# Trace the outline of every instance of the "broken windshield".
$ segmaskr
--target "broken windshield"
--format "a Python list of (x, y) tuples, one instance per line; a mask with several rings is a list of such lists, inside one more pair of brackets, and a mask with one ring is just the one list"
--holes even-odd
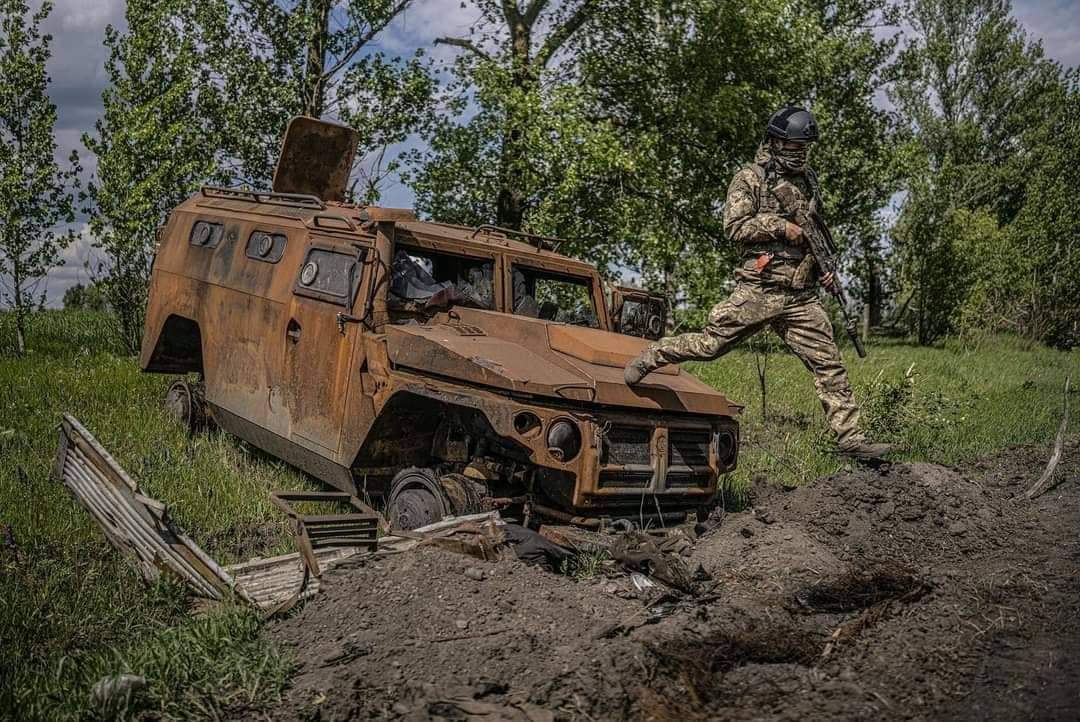
[(513, 272), (513, 314), (598, 329), (599, 323), (593, 300), (591, 279), (546, 272), (515, 265)]
[(488, 259), (476, 259), (409, 248), (399, 248), (394, 256), (390, 287), (390, 304), (396, 307), (425, 306), (435, 300), (435, 305), (450, 305), (457, 304), (486, 309), (494, 309), (493, 274), (493, 262)]

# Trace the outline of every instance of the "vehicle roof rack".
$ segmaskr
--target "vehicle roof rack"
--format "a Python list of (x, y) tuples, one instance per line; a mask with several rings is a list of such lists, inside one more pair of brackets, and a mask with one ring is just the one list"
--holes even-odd
[(506, 236), (514, 236), (535, 247), (539, 250), (547, 250), (556, 253), (564, 240), (560, 238), (525, 232), (489, 224), (479, 226), (469, 237), (474, 238), (481, 233), (491, 234), (496, 233)]
[(258, 203), (285, 205), (324, 210), (327, 206), (321, 199), (316, 196), (308, 194), (278, 193), (246, 189), (209, 186), (203, 186), (200, 191), (204, 197), (243, 200)]

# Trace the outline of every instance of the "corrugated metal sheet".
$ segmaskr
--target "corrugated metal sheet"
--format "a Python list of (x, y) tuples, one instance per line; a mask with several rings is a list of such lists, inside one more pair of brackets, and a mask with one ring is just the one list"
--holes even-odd
[[(305, 589), (299, 590), (305, 578), (303, 560), (298, 552), (264, 559), (255, 559), (223, 569), (177, 527), (171, 521), (165, 504), (141, 494), (137, 484), (74, 417), (65, 414), (62, 423), (54, 475), (91, 514), (114, 546), (135, 559), (144, 578), (151, 581), (163, 571), (171, 573), (187, 583), (194, 592), (209, 599), (220, 600), (234, 593), (247, 602), (261, 609), (275, 609), (292, 598), (305, 599), (317, 593), (321, 583), (317, 577), (309, 577)], [(377, 553), (387, 554), (410, 550), (422, 541), (412, 534), (436, 537), (452, 533), (460, 525), (494, 519), (497, 524), (501, 523), (498, 512), (492, 512), (448, 518), (414, 531), (408, 536), (386, 536), (379, 539)], [(355, 547), (318, 549), (315, 554), (322, 571), (361, 552)]]
[[(262, 609), (273, 609), (297, 594), (304, 579), (304, 564), (299, 552), (263, 559), (255, 559), (227, 567), (227, 571), (232, 575), (238, 587), (242, 588), (255, 605)], [(329, 548), (316, 550), (315, 555), (323, 572), (338, 562), (359, 553), (359, 548), (350, 547), (346, 548)], [(296, 598), (305, 599), (317, 593), (321, 584), (319, 578), (312, 576), (308, 579), (306, 587)]]
[(54, 475), (93, 516), (114, 546), (134, 557), (145, 579), (152, 580), (162, 571), (172, 572), (200, 595), (212, 599), (221, 599), (233, 590), (232, 578), (171, 522), (166, 505), (141, 494), (137, 485), (111, 456), (74, 417), (65, 414), (61, 426), (61, 435)]

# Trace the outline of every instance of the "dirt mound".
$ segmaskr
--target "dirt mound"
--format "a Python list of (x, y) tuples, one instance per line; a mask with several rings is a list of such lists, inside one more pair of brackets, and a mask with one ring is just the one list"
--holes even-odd
[(640, 593), (627, 576), (610, 568), (584, 583), (507, 560), (486, 564), (431, 547), (379, 560), (361, 559), (328, 573), (323, 593), (293, 617), (270, 625), (268, 635), (291, 648), (302, 665), (278, 718), (363, 719), (804, 719), (808, 718), (973, 719), (1074, 719), (1080, 711), (1080, 560), (1080, 485), (1075, 464), (1080, 454), (1075, 440), (1067, 445), (1062, 485), (1033, 503), (1020, 498), (1046, 458), (1046, 449), (1023, 447), (962, 470), (915, 463), (838, 474), (797, 490), (757, 488), (752, 509), (727, 515), (720, 527), (697, 541), (687, 564), (704, 569), (713, 579), (696, 599), (658, 587)]
[(867, 469), (835, 475), (790, 492), (768, 490), (758, 503), (775, 519), (799, 523), (816, 538), (846, 558), (916, 558), (925, 564), (943, 556), (974, 553), (999, 546), (1008, 536), (1008, 498), (987, 493), (980, 483), (959, 470), (925, 463), (892, 464), (877, 470)]

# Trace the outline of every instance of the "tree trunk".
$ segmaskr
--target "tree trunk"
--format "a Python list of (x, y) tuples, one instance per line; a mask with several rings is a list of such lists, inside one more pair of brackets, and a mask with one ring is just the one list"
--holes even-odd
[(666, 323), (665, 334), (669, 336), (674, 334), (676, 325), (674, 315), (676, 303), (676, 297), (677, 287), (674, 281), (674, 274), (672, 268), (665, 268), (663, 273), (664, 295), (668, 305), (668, 310)]
[(304, 95), (303, 100), (303, 114), (315, 118), (321, 117), (325, 107), (325, 88), (326, 46), (330, 31), (329, 27), (331, 0), (315, 0), (313, 11), (316, 15), (317, 22), (309, 39), (305, 73), (302, 85)]
[[(527, 164), (524, 140), (526, 134), (528, 118), (512, 103), (507, 115), (500, 155), (499, 189), (496, 201), (497, 225), (517, 230), (521, 228), (524, 214), (525, 196), (524, 170)], [(511, 38), (511, 94), (516, 99), (526, 98), (535, 83), (531, 55), (531, 28), (520, 13), (508, 8), (505, 17)]]
[(16, 333), (16, 354), (21, 357), (25, 354), (26, 348), (25, 334), (26, 328), (26, 309), (23, 296), (23, 285), (24, 281), (20, 266), (20, 260), (17, 255), (13, 260), (12, 277), (14, 294), (14, 306)]

